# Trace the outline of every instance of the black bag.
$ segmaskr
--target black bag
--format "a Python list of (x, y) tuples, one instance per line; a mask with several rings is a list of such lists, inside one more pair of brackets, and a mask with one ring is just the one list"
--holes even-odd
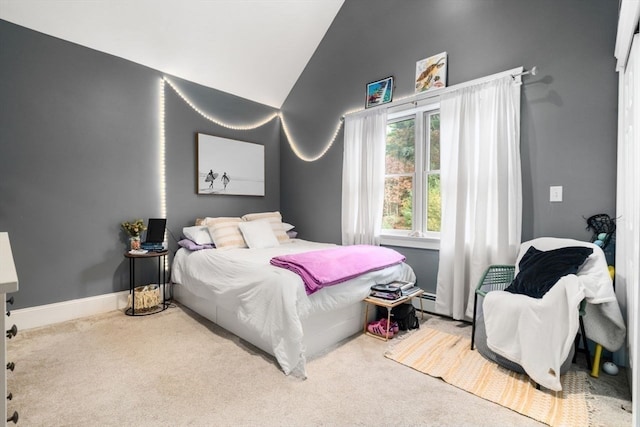
[[(392, 308), (391, 315), (392, 321), (396, 321), (400, 330), (405, 331), (411, 329), (419, 329), (419, 321), (417, 317), (415, 307), (410, 303), (405, 303)], [(377, 318), (387, 318), (387, 308), (378, 306)]]

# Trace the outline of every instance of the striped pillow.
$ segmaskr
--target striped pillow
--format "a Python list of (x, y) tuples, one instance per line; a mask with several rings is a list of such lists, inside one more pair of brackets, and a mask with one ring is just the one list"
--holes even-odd
[(206, 217), (203, 222), (208, 228), (210, 234), (217, 249), (242, 248), (246, 248), (247, 246), (238, 226), (242, 221), (242, 219), (237, 217), (220, 217), (214, 218)]
[(242, 217), (242, 220), (247, 221), (264, 220), (268, 220), (276, 237), (281, 244), (290, 242), (290, 239), (285, 230), (284, 226), (282, 222), (282, 217), (279, 211), (271, 212), (255, 213), (247, 214)]

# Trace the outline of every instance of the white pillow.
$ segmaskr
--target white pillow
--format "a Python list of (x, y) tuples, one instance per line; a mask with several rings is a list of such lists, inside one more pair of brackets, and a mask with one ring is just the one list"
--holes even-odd
[(267, 248), (279, 246), (279, 243), (272, 229), (270, 221), (264, 220), (257, 220), (259, 221), (243, 222), (238, 224), (245, 241), (249, 248)]
[(282, 222), (282, 225), (285, 232), (287, 232), (295, 228), (295, 226), (291, 224), (284, 222)]
[(189, 227), (183, 227), (183, 236), (199, 245), (209, 244), (213, 244), (213, 241), (209, 232), (208, 228), (205, 226), (193, 226)]
[(267, 220), (270, 222), (273, 232), (278, 240), (280, 244), (289, 242), (291, 241), (289, 237), (284, 229), (282, 221), (282, 217), (279, 211), (273, 212), (267, 212), (255, 213), (247, 214), (242, 217), (243, 220), (249, 222), (261, 220)]

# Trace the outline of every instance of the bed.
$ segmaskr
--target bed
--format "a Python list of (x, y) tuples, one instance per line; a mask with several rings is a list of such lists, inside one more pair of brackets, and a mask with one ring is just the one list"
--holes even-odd
[(364, 305), (362, 301), (368, 294), (372, 285), (378, 283), (388, 283), (395, 280), (415, 281), (414, 271), (407, 264), (401, 263), (366, 273), (339, 284), (326, 287), (308, 295), (301, 277), (292, 271), (271, 265), (272, 257), (327, 249), (337, 245), (312, 242), (299, 239), (290, 239), (286, 243), (266, 248), (248, 248), (212, 249), (192, 251), (185, 248), (179, 249), (174, 258), (172, 266), (172, 279), (175, 299), (185, 306), (275, 357), (284, 373), (306, 378), (306, 359), (322, 352), (344, 339), (362, 330), (364, 319)]

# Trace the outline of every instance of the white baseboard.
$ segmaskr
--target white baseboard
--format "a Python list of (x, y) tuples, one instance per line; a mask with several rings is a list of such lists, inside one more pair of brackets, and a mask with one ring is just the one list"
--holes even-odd
[(21, 309), (11, 310), (10, 315), (6, 321), (7, 324), (11, 323), (16, 325), (20, 331), (53, 324), (66, 321), (116, 310), (124, 310), (127, 304), (127, 297), (130, 291), (122, 291), (115, 293), (107, 294), (38, 306)]

